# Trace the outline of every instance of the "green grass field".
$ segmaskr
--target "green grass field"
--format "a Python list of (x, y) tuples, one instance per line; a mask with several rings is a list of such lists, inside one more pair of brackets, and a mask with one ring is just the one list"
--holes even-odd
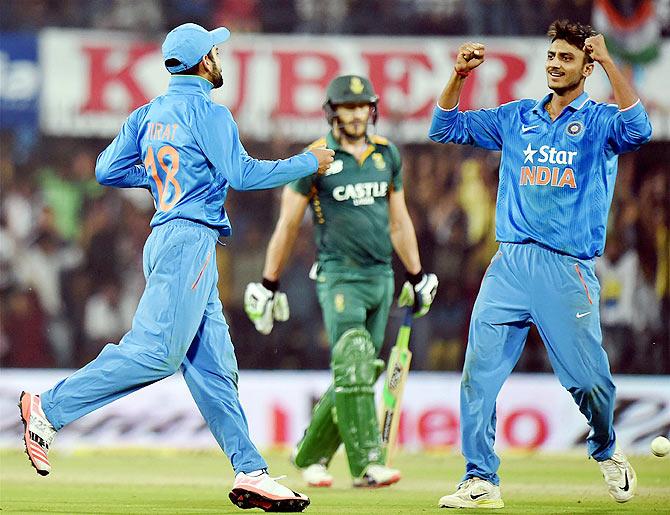
[[(244, 513), (229, 502), (227, 495), (232, 481), (232, 474), (225, 456), (216, 452), (194, 453), (159, 451), (124, 450), (120, 451), (57, 453), (52, 454), (53, 473), (45, 478), (39, 477), (29, 465), (25, 456), (17, 451), (0, 451), (0, 507), (3, 513), (170, 513), (181, 514), (204, 513)], [(619, 506), (609, 498), (597, 464), (581, 455), (505, 454), (501, 470), (503, 498), (507, 506), (502, 513), (670, 513), (670, 458), (635, 457), (631, 460), (639, 476), (638, 493), (633, 501)], [(394, 463), (403, 471), (403, 481), (389, 488), (374, 490), (355, 490), (351, 488), (343, 457), (340, 453), (333, 463), (334, 487), (329, 489), (302, 489), (313, 500), (306, 513), (343, 514), (394, 514), (439, 512), (437, 502), (442, 495), (452, 492), (461, 475), (463, 465), (461, 457), (455, 454), (400, 455)], [(286, 452), (268, 453), (272, 474), (289, 474), (284, 483), (295, 489), (301, 489), (299, 474), (288, 464)], [(492, 510), (469, 510), (474, 513)]]

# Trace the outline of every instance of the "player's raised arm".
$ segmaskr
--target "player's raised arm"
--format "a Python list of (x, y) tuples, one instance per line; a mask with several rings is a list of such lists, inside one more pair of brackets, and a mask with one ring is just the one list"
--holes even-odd
[(600, 64), (607, 75), (611, 85), (615, 100), (620, 109), (624, 110), (632, 106), (639, 101), (639, 97), (614, 62), (610, 55), (606, 46), (605, 40), (603, 34), (598, 34), (585, 40), (584, 51), (589, 57)]
[(480, 43), (467, 42), (459, 47), (456, 62), (454, 66), (454, 70), (449, 81), (443, 90), (438, 100), (438, 104), (442, 109), (449, 110), (457, 106), (464, 83), (470, 72), (483, 63), (485, 56), (485, 46)]
[(467, 43), (460, 46), (451, 76), (440, 96), (434, 111), (431, 125), (428, 136), (434, 141), (444, 143), (470, 144), (493, 150), (500, 150), (502, 146), (502, 136), (499, 130), (501, 123), (499, 109), (484, 109), (476, 111), (459, 112), (458, 107), (460, 95), (465, 82), (472, 71), (485, 60), (485, 46), (480, 43)]
[(608, 137), (611, 148), (617, 153), (632, 151), (650, 140), (652, 129), (646, 112), (643, 107), (637, 94), (631, 85), (617, 66), (609, 54), (602, 33), (585, 39), (584, 51), (589, 57), (600, 64), (607, 75), (609, 79), (616, 104), (619, 106), (619, 112), (617, 116), (613, 117), (609, 129)]
[(267, 250), (262, 282), (249, 283), (245, 291), (244, 301), (245, 311), (259, 332), (263, 334), (268, 334), (272, 331), (274, 321), (286, 321), (289, 317), (289, 306), (286, 294), (279, 291), (279, 279), (293, 248), (306, 209), (310, 198), (295, 191), (288, 186), (283, 189), (279, 218), (269, 243)]

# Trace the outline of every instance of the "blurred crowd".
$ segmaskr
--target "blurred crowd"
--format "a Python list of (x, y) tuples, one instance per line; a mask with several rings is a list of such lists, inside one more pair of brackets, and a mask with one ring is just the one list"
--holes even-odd
[[(591, 0), (327, 0), (143, 0), (3, 0), (0, 4), (0, 30), (33, 29), (53, 26), (137, 31), (144, 34), (161, 33), (187, 20), (209, 27), (224, 25), (237, 32), (333, 34), (438, 35), (486, 34), (491, 35), (542, 35), (553, 20), (567, 16), (583, 22), (591, 22), (596, 1)], [(637, 0), (605, 0), (613, 5), (625, 16), (637, 10), (641, 2)], [(670, 28), (667, 23), (668, 0), (655, 0), (657, 12), (666, 22), (663, 26), (664, 35), (670, 34)]]
[[(147, 191), (106, 189), (96, 184), (93, 173), (96, 157), (109, 140), (50, 138), (38, 134), (26, 139), (19, 129), (0, 132), (0, 365), (15, 367), (78, 367), (93, 358), (107, 342), (118, 342), (129, 326), (143, 287), (142, 252), (154, 206)], [(655, 0), (647, 18), (636, 16), (646, 0), (328, 0), (4, 0), (0, 2), (0, 30), (36, 30), (51, 26), (132, 31), (160, 39), (168, 29), (189, 20), (209, 27), (226, 25), (236, 32), (405, 35), (543, 35), (552, 19), (568, 16), (584, 22), (595, 21), (633, 66), (658, 57), (658, 37), (670, 34), (667, 22), (670, 0)], [(424, 268), (437, 274), (441, 283), (431, 313), (417, 321), (413, 333), (414, 369), (459, 370), (463, 361), (470, 312), (484, 272), (495, 250), (494, 223), (498, 154), (470, 148), (426, 143), (402, 146), (406, 195), (419, 239)], [(670, 233), (670, 143), (659, 141), (621, 159), (604, 256), (598, 260), (604, 343), (616, 373), (670, 373)], [(277, 216), (279, 190), (229, 194), (227, 205), (235, 234), (223, 242), (218, 254), (221, 294), (241, 368), (327, 368), (329, 353), (313, 284), (307, 274), (315, 256), (311, 220), (307, 216), (291, 260), (281, 280), (291, 305), (291, 318), (266, 337), (259, 335), (244, 315), (242, 301), (246, 283), (260, 280), (266, 247)], [(550, 368), (538, 333), (532, 331), (517, 370), (547, 372)], [(261, 158), (285, 157), (303, 148), (278, 139), (262, 143), (242, 138), (251, 155)], [(611, 20), (635, 18), (650, 36), (642, 53), (627, 52), (627, 48), (641, 49), (639, 40), (617, 39)], [(400, 321), (400, 312), (393, 310), (382, 355), (387, 355)], [(404, 273), (396, 260), (397, 286)]]
[[(127, 330), (144, 285), (141, 265), (143, 246), (154, 207), (146, 190), (117, 190), (98, 186), (93, 176), (95, 158), (107, 141), (42, 138), (31, 160), (18, 166), (12, 156), (12, 138), (5, 133), (1, 140), (0, 243), (0, 364), (15, 367), (78, 367), (94, 357), (107, 342), (117, 342)], [(419, 239), (424, 269), (435, 272), (441, 281), (438, 296), (430, 313), (417, 322), (413, 333), (414, 369), (458, 370), (462, 365), (470, 313), (482, 276), (495, 249), (494, 223), (498, 154), (465, 147), (425, 143), (402, 146), (405, 190)], [(616, 373), (669, 373), (670, 365), (668, 334), (670, 177), (663, 163), (670, 162), (670, 144), (657, 142), (621, 159), (605, 255), (597, 261), (601, 285), (601, 308), (605, 345)], [(277, 325), (270, 337), (257, 334), (243, 312), (243, 292), (247, 282), (260, 280), (266, 247), (277, 216), (279, 189), (249, 193), (230, 192), (227, 206), (235, 233), (219, 249), (220, 290), (241, 368), (326, 368), (329, 355), (313, 283), (307, 275), (315, 256), (311, 219), (306, 217), (291, 260), (280, 283), (290, 300), (291, 320)], [(518, 371), (546, 371), (550, 369), (538, 335), (532, 332)], [(263, 144), (243, 138), (251, 155), (261, 158), (286, 157), (302, 147), (278, 141)], [(394, 310), (388, 329), (385, 355), (391, 345), (401, 316)], [(397, 283), (403, 279), (403, 270), (396, 261)]]

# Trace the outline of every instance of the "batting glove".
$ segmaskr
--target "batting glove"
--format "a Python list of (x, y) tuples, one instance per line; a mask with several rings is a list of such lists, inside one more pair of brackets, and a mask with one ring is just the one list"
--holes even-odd
[(414, 316), (416, 318), (422, 317), (429, 311), (436, 294), (438, 284), (438, 280), (435, 274), (427, 274), (420, 272), (417, 274), (411, 274), (407, 273), (407, 280), (403, 285), (398, 300), (398, 306), (402, 307), (407, 306), (413, 306)]
[(244, 296), (244, 308), (247, 315), (254, 324), (255, 328), (262, 334), (267, 335), (272, 331), (274, 321), (284, 321), (288, 320), (290, 315), (288, 301), (286, 294), (275, 290), (279, 286), (277, 281), (269, 281), (264, 279), (262, 283), (249, 283), (246, 288)]

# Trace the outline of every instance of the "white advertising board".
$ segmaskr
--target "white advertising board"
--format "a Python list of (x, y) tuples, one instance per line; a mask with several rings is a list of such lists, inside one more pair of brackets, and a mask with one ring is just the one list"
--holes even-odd
[[(214, 93), (213, 98), (231, 108), (243, 134), (264, 140), (277, 136), (283, 139), (303, 142), (318, 138), (327, 128), (321, 107), (328, 82), (338, 74), (357, 73), (368, 75), (381, 99), (378, 132), (400, 142), (425, 142), (435, 101), (452, 70), (456, 50), (462, 42), (462, 38), (410, 38), (235, 35), (222, 46), (224, 87)], [(47, 134), (60, 135), (113, 137), (130, 111), (162, 93), (168, 84), (169, 76), (162, 63), (159, 41), (147, 41), (122, 33), (57, 29), (46, 29), (40, 33), (40, 60), (44, 84), (41, 101), (41, 127)], [(461, 99), (461, 109), (492, 107), (519, 98), (540, 98), (547, 92), (544, 66), (547, 44), (546, 38), (485, 38), (488, 59), (467, 81)], [(670, 139), (670, 102), (665, 85), (670, 74), (670, 42), (664, 42), (659, 59), (645, 70), (637, 87), (651, 115), (655, 139)], [(596, 73), (587, 81), (587, 91), (595, 100), (611, 102), (609, 83), (603, 71), (597, 67)]]
[[(214, 448), (216, 444), (196, 407), (182, 378), (177, 374), (89, 414), (58, 432), (56, 445), (60, 448), (86, 447), (149, 446), (180, 448)], [(525, 374), (511, 376), (502, 389), (497, 404), (497, 450), (516, 447), (556, 451), (583, 447), (588, 427), (569, 394), (553, 375)], [(240, 394), (253, 438), (259, 447), (292, 446), (299, 440), (308, 422), (312, 406), (328, 385), (330, 377), (327, 371), (243, 371), (240, 378)], [(400, 442), (406, 450), (414, 451), (459, 446), (459, 375), (452, 373), (411, 372), (403, 400)], [(618, 391), (615, 425), (620, 445), (630, 452), (648, 452), (649, 441), (657, 435), (670, 434), (670, 376), (620, 376), (615, 379)], [(45, 371), (10, 369), (0, 373), (0, 447), (20, 447), (21, 426), (16, 405), (21, 389), (39, 392), (49, 388), (66, 375), (68, 371), (50, 370)]]

